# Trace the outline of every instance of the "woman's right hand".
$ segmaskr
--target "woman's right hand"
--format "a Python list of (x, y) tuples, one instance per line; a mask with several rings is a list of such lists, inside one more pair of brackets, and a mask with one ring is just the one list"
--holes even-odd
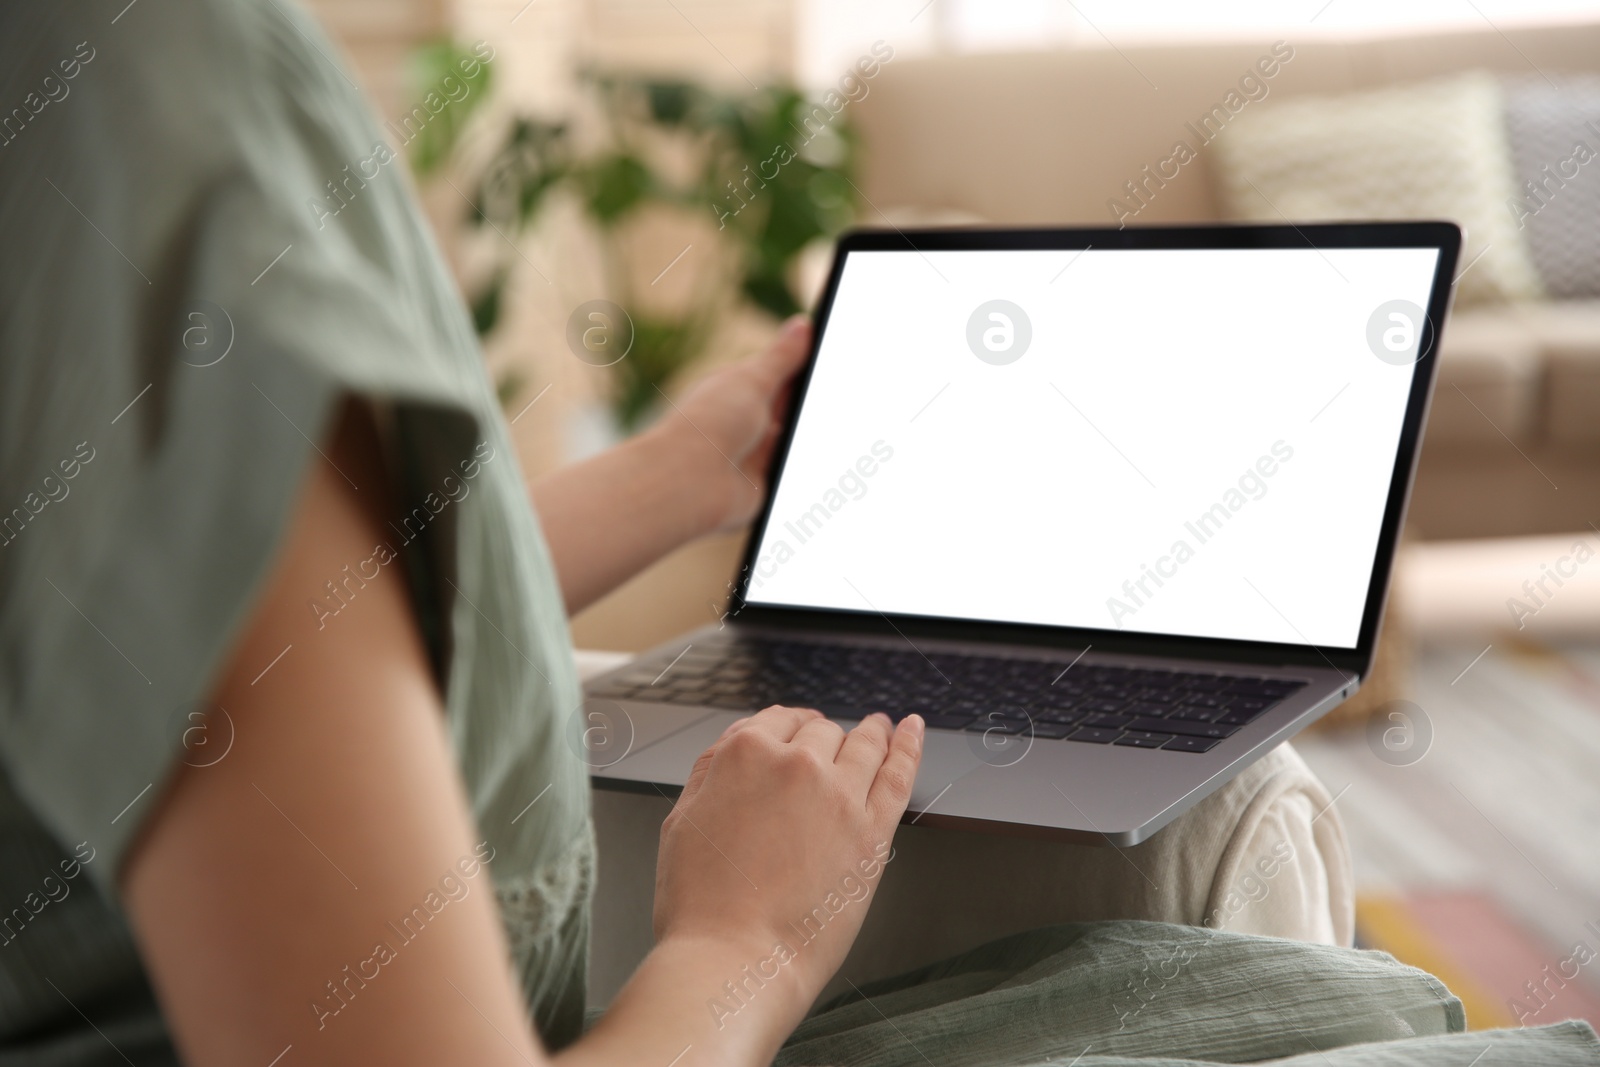
[[(922, 752), (924, 723), (914, 715), (894, 727), (883, 714), (870, 716), (848, 732), (813, 710), (776, 706), (736, 722), (699, 758), (681, 796), (662, 827), (654, 912), (655, 932), (660, 943), (731, 945), (749, 965), (725, 976), (748, 997), (761, 998), (774, 982), (782, 992), (774, 1000), (791, 1003), (802, 1014), (843, 961), (862, 924), (882, 870), (890, 858), (892, 837), (909, 800)], [(740, 998), (725, 999), (730, 1015), (742, 1009)]]

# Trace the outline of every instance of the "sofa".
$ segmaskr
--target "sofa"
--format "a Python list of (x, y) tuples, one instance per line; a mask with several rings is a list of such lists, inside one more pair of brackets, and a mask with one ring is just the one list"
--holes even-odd
[[(865, 153), (861, 184), (868, 225), (906, 217), (967, 218), (998, 224), (1152, 224), (1220, 220), (1229, 214), (1217, 174), (1217, 153), (1208, 143), (1184, 166), (1169, 163), (1175, 141), (1227, 138), (1226, 113), (1216, 107), (1248, 72), (1264, 87), (1247, 108), (1264, 108), (1287, 96), (1355, 92), (1469, 70), (1549, 80), (1600, 71), (1600, 23), (1349, 40), (1254, 41), (894, 59), (875, 78), (868, 96), (853, 106)], [(1444, 327), (1440, 370), (1410, 516), (1415, 533), (1428, 540), (1586, 530), (1600, 495), (1600, 301), (1537, 301), (1464, 307)], [(1262, 61), (1288, 45), (1293, 62), (1277, 63), (1270, 79), (1259, 78)], [(1579, 179), (1600, 182), (1600, 164)]]

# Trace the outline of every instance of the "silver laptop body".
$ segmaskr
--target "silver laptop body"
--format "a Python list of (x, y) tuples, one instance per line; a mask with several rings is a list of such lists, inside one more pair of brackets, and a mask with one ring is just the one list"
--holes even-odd
[(1369, 670), (1427, 408), (1461, 235), (1449, 222), (1137, 229), (864, 231), (842, 237), (793, 405), (726, 615), (590, 682), (573, 744), (598, 787), (676, 796), (697, 757), (736, 719), (772, 702), (813, 705), (846, 725), (875, 710), (929, 720), (923, 760), (905, 822), (1135, 845), (1355, 692)]

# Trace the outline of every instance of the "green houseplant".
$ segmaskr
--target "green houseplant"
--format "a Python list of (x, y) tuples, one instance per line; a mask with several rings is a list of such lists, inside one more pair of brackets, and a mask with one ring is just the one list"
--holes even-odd
[[(626, 357), (611, 365), (611, 406), (619, 430), (631, 433), (652, 414), (669, 379), (704, 351), (721, 319), (740, 303), (781, 319), (802, 309), (791, 280), (796, 259), (812, 241), (833, 235), (853, 220), (857, 136), (846, 116), (820, 107), (794, 86), (772, 85), (744, 93), (715, 90), (691, 82), (589, 71), (579, 77), (585, 125), (572, 118), (513, 117), (497, 135), (492, 150), (473, 178), (469, 223), (513, 237), (536, 224), (556, 197), (571, 197), (597, 245), (606, 296), (624, 310), (631, 325)], [(683, 303), (667, 308), (641, 298), (628, 226), (653, 211), (700, 219), (710, 231), (728, 276), (702, 285)], [(496, 265), (470, 292), (473, 318), (481, 335), (496, 330), (515, 253), (502, 245)], [(411, 159), (423, 178), (444, 165), (464, 124), (464, 113)], [(423, 70), (448, 70), (462, 52), (455, 44), (440, 44), (423, 53)]]

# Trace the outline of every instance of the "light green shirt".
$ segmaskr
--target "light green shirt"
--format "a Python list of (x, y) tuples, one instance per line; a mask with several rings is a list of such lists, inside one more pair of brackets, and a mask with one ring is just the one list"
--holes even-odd
[[(328, 596), (306, 610), (334, 628), (342, 605), (379, 566), (407, 567), (445, 695), (454, 745), (531, 1012), (548, 1043), (565, 1044), (581, 1027), (593, 854), (585, 766), (574, 743), (579, 695), (561, 596), (469, 318), (412, 199), (401, 146), (376, 124), (321, 30), (290, 0), (73, 3), (11, 0), (0, 8), (0, 967), (0, 1063), (99, 1064), (116, 1048), (139, 1063), (172, 1062), (172, 1053), (117, 900), (117, 866), (182, 761), (196, 773), (226, 757), (226, 716), (199, 717), (280, 545), (297, 495), (343, 393), (369, 397), (388, 413), (403, 517), (389, 542), (331, 579)], [(293, 807), (292, 777), (272, 800)]]

